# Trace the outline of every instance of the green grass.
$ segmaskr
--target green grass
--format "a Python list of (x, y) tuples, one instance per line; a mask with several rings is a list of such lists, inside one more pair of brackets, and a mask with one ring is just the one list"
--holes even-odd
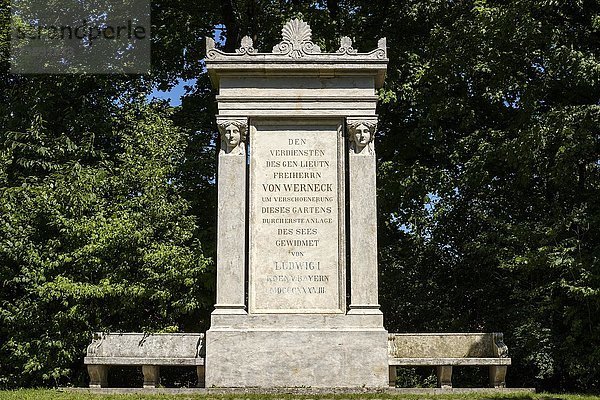
[(181, 394), (177, 395), (157, 394), (99, 394), (81, 393), (42, 389), (26, 389), (28, 390), (0, 391), (0, 400), (80, 400), (84, 399), (99, 400), (141, 400), (145, 399), (154, 400), (184, 400), (188, 399), (209, 400), (258, 400), (262, 399), (273, 400), (290, 400), (294, 399), (303, 400), (323, 399), (330, 400), (378, 399), (385, 400), (425, 400), (429, 399), (436, 400), (600, 400), (600, 396), (541, 393), (537, 394), (529, 393), (497, 394), (481, 393), (434, 395), (421, 394), (417, 395), (369, 394), (346, 394), (300, 395), (278, 394), (265, 395), (255, 394)]

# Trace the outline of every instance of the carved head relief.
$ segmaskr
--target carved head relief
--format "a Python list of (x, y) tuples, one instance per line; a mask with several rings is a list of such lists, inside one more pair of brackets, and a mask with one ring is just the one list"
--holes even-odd
[(365, 146), (371, 141), (371, 134), (368, 127), (365, 125), (361, 123), (355, 129), (355, 136), (354, 140), (356, 144), (364, 147)]
[(239, 144), (245, 142), (246, 130), (247, 125), (241, 121), (221, 121), (218, 125), (222, 140), (222, 148), (226, 153), (230, 153), (233, 149), (240, 149), (236, 153), (240, 152), (243, 153), (243, 150)]
[(373, 122), (361, 121), (357, 121), (349, 124), (349, 139), (351, 146), (355, 151), (357, 153), (361, 153), (364, 148), (368, 146), (369, 148), (369, 153), (373, 153), (371, 143), (374, 139), (375, 125)]
[(229, 124), (229, 125), (225, 127), (225, 139), (227, 143), (228, 146), (232, 147), (236, 147), (239, 143), (241, 141), (241, 137), (239, 127), (234, 124)]

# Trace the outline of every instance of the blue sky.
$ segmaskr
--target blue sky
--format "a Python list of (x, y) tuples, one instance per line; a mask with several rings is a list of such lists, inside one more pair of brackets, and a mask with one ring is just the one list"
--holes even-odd
[(191, 80), (180, 80), (178, 84), (169, 91), (160, 91), (155, 89), (148, 97), (148, 101), (154, 98), (169, 100), (171, 106), (177, 106), (181, 105), (181, 98), (185, 93), (185, 86), (193, 86), (196, 82), (196, 78)]
[[(185, 93), (185, 86), (194, 86), (196, 83), (196, 79), (191, 79), (187, 81), (181, 81), (172, 89), (165, 92), (156, 89), (148, 96), (148, 100), (152, 100), (153, 98), (160, 99), (169, 100), (169, 103), (174, 107), (181, 105), (181, 98)], [(217, 44), (222, 46), (225, 44), (224, 25), (220, 24), (215, 26), (213, 32), (213, 38)]]
[[(169, 100), (171, 106), (177, 106), (181, 105), (181, 98), (185, 93), (185, 86), (194, 86), (196, 82), (196, 79), (192, 79), (185, 81), (180, 81), (175, 87), (168, 91), (160, 91), (155, 89), (148, 97), (148, 101), (154, 98)], [(223, 33), (224, 27), (222, 24), (214, 26), (213, 37), (217, 44), (221, 45), (225, 45), (225, 37)]]

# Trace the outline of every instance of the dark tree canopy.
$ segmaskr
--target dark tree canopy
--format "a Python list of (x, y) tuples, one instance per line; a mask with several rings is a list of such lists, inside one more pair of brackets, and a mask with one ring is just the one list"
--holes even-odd
[[(152, 73), (148, 75), (10, 75), (8, 62), (10, 9), (8, 0), (0, 2), (0, 387), (84, 383), (82, 357), (92, 331), (196, 331), (206, 329), (213, 301), (215, 230), (215, 96), (203, 67), (204, 36), (216, 36), (226, 51), (234, 51), (244, 34), (253, 37), (255, 47), (265, 52), (279, 41), (281, 26), (292, 17), (302, 17), (312, 28), (314, 40), (324, 49), (337, 50), (339, 36), (350, 36), (361, 52), (375, 48), (378, 39), (386, 36), (390, 61), (385, 86), (381, 91), (377, 140), (380, 277), (381, 302), (388, 331), (503, 331), (513, 359), (507, 382), (511, 386), (533, 386), (547, 390), (600, 390), (600, 8), (599, 0), (556, 1), (444, 0), (381, 1), (157, 0), (152, 2)], [(154, 88), (165, 89), (194, 78), (178, 108), (146, 97)]]

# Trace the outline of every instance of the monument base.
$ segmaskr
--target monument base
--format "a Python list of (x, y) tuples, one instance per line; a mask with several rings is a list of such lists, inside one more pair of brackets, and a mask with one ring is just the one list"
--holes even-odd
[(270, 328), (254, 329), (210, 329), (206, 335), (206, 387), (234, 388), (239, 387), (319, 387), (323, 388), (340, 387), (361, 387), (382, 388), (388, 386), (388, 356), (387, 347), (388, 333), (382, 328), (358, 329), (352, 328), (322, 329), (307, 327), (303, 329), (294, 328), (280, 329), (275, 326)]

